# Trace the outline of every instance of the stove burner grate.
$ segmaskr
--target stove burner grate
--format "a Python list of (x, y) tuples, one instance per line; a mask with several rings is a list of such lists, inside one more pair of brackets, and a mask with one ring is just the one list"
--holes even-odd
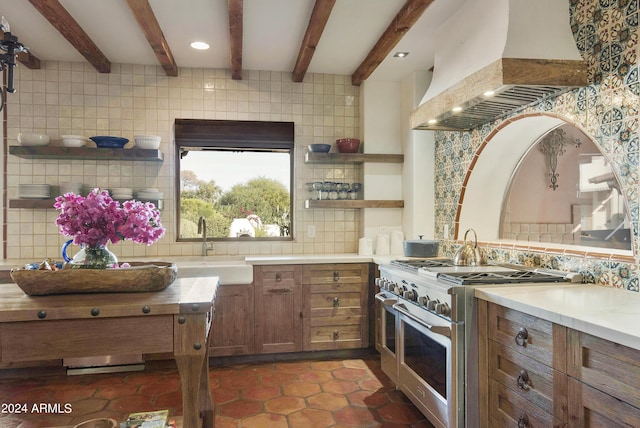
[(417, 272), (421, 268), (431, 268), (450, 267), (454, 266), (452, 259), (418, 259), (416, 260), (394, 260), (390, 262), (391, 265), (405, 270), (413, 272)]
[(479, 284), (518, 283), (524, 283), (529, 282), (533, 283), (550, 282), (563, 282), (568, 280), (563, 277), (544, 273), (528, 271), (523, 271), (467, 272), (460, 272), (438, 273), (438, 280), (442, 280), (456, 285)]

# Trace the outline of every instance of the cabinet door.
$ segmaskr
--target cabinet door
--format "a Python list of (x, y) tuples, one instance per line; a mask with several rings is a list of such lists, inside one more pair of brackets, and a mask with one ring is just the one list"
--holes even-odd
[(255, 286), (255, 350), (257, 354), (265, 353), (298, 352), (302, 350), (302, 287), (299, 282), (300, 278), (301, 267), (296, 265), (276, 266), (262, 266), (256, 267)]
[(623, 427), (640, 427), (640, 410), (613, 397), (574, 379), (569, 378), (569, 427), (583, 428), (604, 427), (608, 428)]
[(214, 305), (214, 320), (210, 336), (209, 351), (209, 356), (223, 356), (253, 354), (254, 348), (254, 287), (252, 283), (245, 285), (223, 285), (218, 287)]
[(567, 372), (570, 376), (595, 387), (640, 409), (640, 351), (577, 331), (570, 329), (568, 333), (569, 349), (568, 367)]

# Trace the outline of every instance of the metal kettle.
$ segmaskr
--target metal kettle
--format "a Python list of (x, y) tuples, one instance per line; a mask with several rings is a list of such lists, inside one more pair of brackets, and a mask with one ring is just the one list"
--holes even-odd
[[(477, 235), (474, 229), (471, 228), (466, 231), (463, 239), (464, 241), (463, 245), (457, 251), (453, 260), (454, 265), (459, 266), (473, 266), (486, 264), (486, 258), (482, 255), (481, 251), (477, 246)], [(473, 232), (474, 238), (473, 242), (467, 240), (467, 236), (469, 232)]]

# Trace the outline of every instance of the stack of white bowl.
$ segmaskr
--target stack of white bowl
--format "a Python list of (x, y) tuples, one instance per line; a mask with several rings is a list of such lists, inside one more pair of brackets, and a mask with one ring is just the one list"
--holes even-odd
[(50, 185), (46, 184), (20, 184), (18, 190), (18, 194), (19, 198), (30, 199), (47, 199), (51, 197)]
[(83, 184), (79, 182), (64, 182), (60, 184), (60, 194), (63, 195), (69, 193), (73, 193), (79, 196), (82, 192)]
[(68, 147), (82, 147), (86, 145), (87, 141), (87, 140), (84, 136), (78, 135), (62, 135), (61, 137), (63, 146)]
[(157, 190), (159, 189), (155, 188), (147, 188), (145, 189), (141, 189), (136, 192), (136, 198), (140, 200), (161, 200), (163, 197), (163, 193)]
[(120, 200), (128, 200), (133, 198), (133, 192), (131, 188), (112, 188), (110, 194), (113, 199)]

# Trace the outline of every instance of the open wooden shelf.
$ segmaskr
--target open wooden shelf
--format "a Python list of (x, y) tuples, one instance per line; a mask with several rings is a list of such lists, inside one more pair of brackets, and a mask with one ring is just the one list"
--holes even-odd
[[(9, 200), (9, 208), (15, 208), (38, 209), (52, 209), (55, 202), (55, 198), (51, 198), (49, 199), (13, 199)], [(140, 200), (146, 202), (151, 202), (155, 205), (157, 209), (162, 210), (163, 208), (163, 200)]]
[(305, 200), (305, 208), (336, 208), (349, 209), (372, 208), (404, 208), (404, 200)]
[(328, 153), (306, 152), (305, 157), (305, 163), (310, 164), (335, 163), (351, 163), (358, 164), (366, 162), (379, 163), (404, 163), (404, 154), (381, 154), (359, 153)]
[(130, 149), (112, 148), (70, 147), (42, 146), (9, 146), (9, 153), (16, 156), (26, 158), (55, 159), (84, 159), (107, 160), (148, 161), (163, 162), (163, 153), (157, 149), (140, 149), (134, 148)]

